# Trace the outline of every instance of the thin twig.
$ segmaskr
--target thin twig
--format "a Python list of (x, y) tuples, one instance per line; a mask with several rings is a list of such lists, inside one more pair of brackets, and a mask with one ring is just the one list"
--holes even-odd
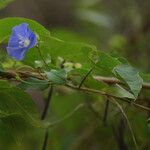
[[(0, 76), (4, 78), (11, 79), (11, 78), (15, 78), (16, 74), (19, 74), (20, 77), (25, 78), (34, 77), (38, 79), (44, 80), (46, 79), (41, 78), (41, 75), (40, 77), (38, 72), (23, 71), (19, 70), (20, 71), (16, 70), (15, 71), (13, 70), (9, 70), (7, 71), (0, 72)], [(110, 77), (94, 76), (94, 80), (95, 79), (100, 82), (104, 82), (110, 84), (123, 84), (121, 81), (115, 78)], [(145, 89), (150, 89), (150, 83), (148, 82), (144, 82), (142, 87)]]
[[(50, 102), (52, 97), (53, 89), (52, 84), (51, 87), (50, 87), (47, 99), (44, 109), (43, 114), (42, 112), (41, 120), (44, 120), (47, 114)], [(46, 129), (44, 137), (44, 141), (42, 146), (42, 150), (46, 150), (47, 145), (48, 141), (48, 129)]]
[(78, 87), (71, 85), (66, 85), (66, 86), (75, 90), (86, 92), (91, 93), (95, 93), (106, 96), (121, 100), (122, 101), (123, 101), (131, 105), (132, 107), (132, 105), (141, 109), (145, 111), (150, 111), (150, 108), (147, 107), (136, 103), (122, 97), (118, 97), (114, 95), (106, 93), (106, 92), (98, 90), (88, 88), (82, 87), (79, 89)]
[(42, 146), (42, 150), (46, 150), (48, 139), (48, 130), (47, 128), (45, 132), (44, 141)]
[(104, 126), (107, 126), (107, 119), (108, 113), (109, 103), (108, 96), (106, 102), (105, 107), (103, 119), (103, 122)]
[[(100, 82), (103, 82), (109, 84), (124, 84), (124, 83), (117, 79), (118, 78), (110, 77), (97, 76), (93, 76), (94, 79)], [(142, 88), (146, 89), (150, 89), (150, 83), (144, 82), (142, 86)]]
[(136, 148), (136, 150), (139, 150), (136, 140), (134, 133), (129, 120), (127, 116), (122, 107), (115, 99), (111, 98), (112, 100), (117, 106), (120, 110), (122, 114), (126, 120), (130, 131), (133, 139), (134, 144)]

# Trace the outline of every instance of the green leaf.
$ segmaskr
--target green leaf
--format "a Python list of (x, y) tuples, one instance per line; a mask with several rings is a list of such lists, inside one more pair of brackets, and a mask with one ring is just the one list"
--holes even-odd
[(98, 55), (98, 60), (96, 64), (97, 66), (109, 72), (111, 72), (114, 67), (120, 64), (121, 64), (119, 60), (118, 59), (118, 58), (113, 57), (108, 54), (107, 54), (103, 52), (99, 52), (97, 53)]
[[(96, 57), (96, 53), (94, 57), (96, 58), (96, 65), (100, 70), (96, 71), (99, 73), (103, 74), (104, 71), (106, 71), (108, 76), (114, 76), (118, 78), (126, 84), (129, 88), (132, 94), (134, 95), (135, 99), (137, 98), (140, 91), (142, 87), (143, 80), (140, 76), (138, 71), (134, 68), (128, 64), (127, 63), (123, 63), (124, 61), (122, 62), (117, 58), (110, 56), (110, 55), (103, 52), (97, 52), (97, 56)], [(130, 97), (132, 97), (131, 95)]]
[(66, 72), (63, 70), (55, 70), (53, 69), (49, 72), (45, 72), (45, 74), (46, 74), (48, 79), (51, 83), (56, 84), (62, 85), (66, 84), (67, 80), (66, 81), (67, 76)]
[(3, 80), (0, 80), (0, 121), (1, 119), (0, 124), (4, 124), (5, 128), (9, 133), (11, 137), (15, 139), (16, 142), (20, 144), (23, 136), (24, 136), (25, 132), (34, 127), (42, 127), (44, 124), (40, 122), (38, 111), (35, 104), (34, 103), (29, 95), (23, 91), (18, 88), (11, 85), (7, 81)]
[[(83, 43), (79, 43), (69, 42), (63, 41), (54, 37), (50, 36), (45, 38), (46, 37), (41, 38), (40, 36), (40, 39), (42, 39), (39, 44), (39, 47), (41, 51), (42, 55), (45, 58), (43, 59), (47, 59), (48, 55), (50, 55), (54, 63), (55, 62), (56, 62), (58, 58), (58, 57), (62, 57), (64, 60), (69, 61), (81, 63), (84, 65), (86, 64), (86, 65), (90, 64), (90, 61), (88, 57), (89, 53), (94, 49), (95, 49), (95, 47)], [(37, 60), (41, 60), (40, 56), (36, 48), (31, 48), (33, 49), (29, 50), (24, 60), (25, 63), (28, 64), (30, 63), (32, 65)]]
[(127, 84), (131, 91), (135, 97), (135, 99), (137, 98), (140, 91), (142, 87), (143, 81), (143, 80), (140, 76), (138, 71), (134, 68), (132, 66), (126, 65), (120, 65), (116, 66), (113, 70), (113, 71), (116, 75), (117, 77), (118, 75), (121, 80), (122, 81)]
[(0, 0), (0, 9), (1, 9), (5, 8), (8, 4), (14, 1), (15, 0)]
[(17, 86), (21, 87), (20, 88), (24, 90), (29, 89), (38, 89), (43, 90), (47, 88), (48, 88), (49, 84), (49, 82), (44, 80), (40, 80), (32, 77), (30, 78), (29, 78), (24, 82), (23, 82)]
[(121, 97), (132, 99), (135, 99), (134, 95), (129, 92), (125, 89), (119, 85), (118, 85), (114, 88), (117, 90), (117, 94), (115, 94), (116, 96)]
[(0, 83), (0, 113), (0, 118), (3, 118), (12, 115), (18, 115), (23, 118), (30, 124), (33, 126), (35, 126), (40, 127), (41, 125), (39, 120), (39, 116), (38, 111), (34, 103), (29, 95), (23, 91), (16, 87), (10, 85), (7, 81), (3, 80), (1, 80)]
[(88, 62), (88, 56), (89, 52), (91, 52), (94, 48), (95, 50), (95, 47), (87, 44), (81, 43), (68, 42), (57, 39), (53, 37), (50, 37), (50, 39), (48, 39), (48, 45), (47, 43), (48, 48), (52, 49), (50, 50), (50, 54), (52, 57), (56, 57), (60, 56), (69, 61), (82, 62)]
[(9, 138), (18, 144), (21, 144), (22, 142), (23, 137), (24, 137), (27, 132), (31, 130), (29, 129), (33, 129), (24, 118), (23, 118), (18, 115), (9, 115), (9, 116), (2, 118), (1, 117), (0, 125), (3, 125), (3, 128), (8, 132), (10, 137)]

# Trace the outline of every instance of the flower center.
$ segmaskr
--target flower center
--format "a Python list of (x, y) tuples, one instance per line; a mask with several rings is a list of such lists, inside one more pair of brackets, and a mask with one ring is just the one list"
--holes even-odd
[(26, 47), (28, 47), (30, 44), (30, 40), (29, 39), (25, 39), (24, 42), (23, 46)]
[(19, 44), (21, 48), (26, 47), (28, 47), (30, 44), (30, 40), (27, 38), (25, 38), (19, 35), (19, 41), (20, 39)]

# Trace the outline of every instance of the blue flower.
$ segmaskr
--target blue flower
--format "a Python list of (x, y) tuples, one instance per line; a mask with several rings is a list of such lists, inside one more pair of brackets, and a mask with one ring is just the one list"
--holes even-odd
[(34, 32), (29, 28), (27, 23), (23, 23), (19, 25), (12, 28), (12, 33), (8, 44), (7, 51), (8, 55), (9, 55), (13, 58), (17, 60), (23, 60), (24, 57), (27, 51), (31, 48), (35, 46), (36, 46), (37, 42), (37, 38)]

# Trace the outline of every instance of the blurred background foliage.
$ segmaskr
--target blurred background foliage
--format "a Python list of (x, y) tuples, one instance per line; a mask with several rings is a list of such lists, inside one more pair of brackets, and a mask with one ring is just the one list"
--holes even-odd
[[(51, 34), (66, 41), (84, 42), (90, 44), (96, 45), (101, 50), (112, 53), (112, 55), (117, 55), (126, 57), (131, 63), (133, 65), (140, 70), (146, 73), (150, 72), (150, 63), (149, 59), (150, 53), (150, 13), (149, 9), (150, 5), (150, 0), (114, 0), (116, 1), (108, 0), (16, 0), (4, 9), (0, 10), (0, 18), (15, 16), (24, 17), (36, 20), (50, 30)], [(87, 104), (65, 121), (55, 126), (49, 130), (49, 141), (47, 149), (54, 150), (107, 150), (111, 149), (130, 150), (135, 149), (131, 134), (126, 123), (118, 109), (111, 104), (109, 107), (107, 126), (106, 127), (102, 121), (105, 107), (105, 102), (100, 96), (92, 95), (88, 95), (66, 89), (60, 87), (56, 87), (52, 100), (49, 112), (47, 119), (52, 121), (63, 118), (67, 114), (73, 110), (77, 106), (81, 103)], [(30, 129), (25, 135), (21, 142), (17, 142), (9, 136), (6, 130), (3, 130), (3, 126), (0, 126), (0, 149), (11, 150), (36, 150), (41, 149), (44, 134), (43, 130)], [(150, 150), (150, 128), (147, 124), (147, 119), (150, 115), (150, 114), (143, 112), (132, 107), (130, 108), (123, 104), (125, 108), (136, 137), (140, 150)], [(46, 98), (47, 90), (43, 96), (39, 91), (29, 91), (35, 101), (39, 107), (39, 113), (42, 109), (44, 104), (42, 103), (43, 97)], [(144, 91), (148, 98), (149, 96), (149, 91)], [(150, 101), (145, 102), (150, 106)], [(146, 79), (150, 81), (149, 77)]]

